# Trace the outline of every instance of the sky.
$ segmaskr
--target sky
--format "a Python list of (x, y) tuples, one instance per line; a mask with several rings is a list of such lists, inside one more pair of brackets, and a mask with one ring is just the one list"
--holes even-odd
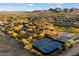
[(0, 11), (14, 11), (12, 10), (17, 11), (28, 11), (39, 10), (43, 10), (51, 8), (58, 8), (56, 7), (65, 8), (73, 8), (71, 7), (79, 8), (79, 3), (0, 3)]

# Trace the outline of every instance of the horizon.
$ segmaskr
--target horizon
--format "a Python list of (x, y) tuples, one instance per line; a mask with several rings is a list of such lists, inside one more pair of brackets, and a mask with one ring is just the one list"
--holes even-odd
[(74, 7), (75, 8), (79, 8), (79, 3), (0, 3), (0, 11), (28, 11), (41, 10), (46, 10), (50, 8), (53, 8), (54, 9), (58, 7), (64, 9), (65, 8), (69, 8), (69, 9)]

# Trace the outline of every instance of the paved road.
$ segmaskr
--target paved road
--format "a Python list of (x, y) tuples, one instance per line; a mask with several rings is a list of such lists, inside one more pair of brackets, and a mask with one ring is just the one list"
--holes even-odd
[[(0, 56), (33, 56), (33, 54), (32, 54), (28, 51), (23, 48), (22, 49), (22, 45), (18, 43), (18, 42), (13, 39), (12, 39), (8, 36), (2, 32), (0, 30)], [(70, 50), (66, 51), (62, 54), (60, 55), (65, 56), (78, 55), (79, 53), (79, 44), (77, 44), (73, 46)]]
[(79, 56), (79, 44), (75, 44), (70, 50), (66, 51), (62, 54), (60, 55), (65, 56), (77, 56), (75, 55)]
[(29, 56), (33, 55), (28, 51), (21, 47), (23, 46), (21, 45), (16, 41), (10, 38), (8, 38), (10, 37), (0, 31), (0, 56), (27, 56), (31, 55)]

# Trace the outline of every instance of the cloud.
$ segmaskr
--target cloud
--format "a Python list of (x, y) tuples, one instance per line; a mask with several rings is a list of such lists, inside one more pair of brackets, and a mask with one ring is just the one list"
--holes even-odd
[[(55, 7), (62, 8), (62, 4), (64, 3), (55, 3)], [(51, 8), (52, 7), (52, 3), (48, 3), (49, 7)]]
[(26, 4), (29, 6), (34, 6), (34, 4)]
[(62, 3), (56, 3), (56, 6), (60, 8), (62, 8)]

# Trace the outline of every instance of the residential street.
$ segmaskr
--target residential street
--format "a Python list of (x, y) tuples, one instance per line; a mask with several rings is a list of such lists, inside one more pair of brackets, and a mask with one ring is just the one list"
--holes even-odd
[(21, 44), (20, 44), (16, 41), (12, 39), (11, 39), (5, 34), (0, 31), (0, 56), (28, 56), (33, 55), (31, 53), (23, 48), (22, 48)]

